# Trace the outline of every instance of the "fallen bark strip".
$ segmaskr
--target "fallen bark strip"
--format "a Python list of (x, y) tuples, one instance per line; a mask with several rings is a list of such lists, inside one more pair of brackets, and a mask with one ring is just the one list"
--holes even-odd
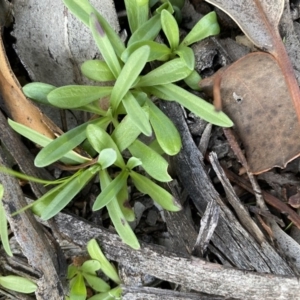
[(241, 223), (256, 239), (261, 244), (264, 240), (264, 236), (260, 229), (251, 217), (249, 212), (246, 208), (241, 202), (236, 194), (225, 173), (219, 163), (217, 155), (214, 151), (209, 154), (209, 158), (213, 168), (225, 191), (228, 200), (231, 205), (234, 209)]
[[(4, 187), (4, 193), (3, 202), (8, 218), (8, 220), (16, 238), (22, 249), (22, 251), (28, 260), (30, 265), (40, 272), (41, 277), (38, 283), (38, 289), (36, 293), (37, 300), (55, 300), (64, 299), (63, 286), (61, 280), (60, 275), (56, 269), (59, 267), (58, 257), (57, 256), (59, 253), (48, 240), (40, 224), (35, 219), (30, 211), (26, 211), (14, 217), (9, 216), (14, 212), (22, 208), (27, 204), (22, 191), (19, 186), (18, 181), (10, 176), (0, 173), (0, 181)], [(0, 146), (0, 164), (6, 166), (5, 159), (5, 154)]]
[[(184, 210), (175, 213), (174, 212), (166, 211), (165, 210), (164, 214), (168, 232), (174, 241), (173, 243), (176, 245), (176, 250), (185, 253), (191, 254), (196, 242), (197, 238), (197, 233), (195, 229), (191, 219), (187, 217), (187, 216)], [(175, 187), (177, 184), (174, 179), (169, 186), (172, 194), (176, 199), (180, 199), (180, 196), (177, 191)]]
[(198, 258), (192, 257), (188, 258), (182, 257), (178, 257), (177, 253), (169, 251), (165, 248), (160, 246), (150, 245), (141, 242), (141, 249), (137, 251), (122, 243), (119, 237), (100, 227), (79, 218), (67, 214), (59, 213), (55, 218), (59, 231), (69, 241), (80, 246), (85, 249), (88, 241), (93, 238), (97, 239), (101, 248), (106, 256), (110, 259), (119, 262), (143, 273), (148, 274), (160, 279), (179, 284), (189, 289), (208, 294), (216, 295), (238, 299), (263, 299), (267, 300), (282, 299), (297, 299), (300, 292), (300, 284), (297, 277), (280, 276), (269, 274), (264, 274), (224, 267), (220, 265), (207, 262)]
[[(59, 249), (55, 248), (55, 240), (49, 242), (42, 227), (35, 219), (30, 211), (21, 214), (14, 217), (9, 217), (12, 213), (27, 205), (22, 191), (16, 179), (6, 174), (0, 173), (0, 181), (4, 187), (4, 195), (3, 202), (8, 216), (8, 220), (16, 238), (21, 247), (24, 254), (32, 267), (39, 271), (42, 277), (38, 282), (39, 289), (36, 294), (37, 299), (46, 300), (52, 299), (55, 300), (64, 299), (63, 292), (63, 286), (60, 278), (59, 271), (60, 267), (64, 268), (63, 264), (64, 258), (60, 257), (60, 253)], [(28, 151), (20, 141), (17, 136), (7, 125), (6, 119), (0, 111), (0, 134), (1, 142), (5, 145), (7, 149), (16, 160), (21, 165), (23, 170), (34, 176), (39, 177), (34, 167)], [(0, 146), (0, 164), (8, 167), (5, 162), (6, 156)], [(33, 185), (35, 192), (41, 195), (44, 187), (40, 187)]]
[[(24, 145), (21, 141), (17, 133), (13, 131), (11, 127), (8, 125), (7, 120), (0, 110), (0, 139), (3, 144), (10, 154), (15, 160), (24, 174), (35, 177), (51, 180), (53, 179), (50, 175), (45, 169), (41, 168), (36, 168), (33, 163), (34, 159), (32, 154)], [(36, 197), (40, 197), (45, 194), (47, 190), (43, 185), (32, 182), (29, 183)]]
[(191, 293), (181, 292), (170, 290), (161, 289), (149, 287), (142, 287), (122, 286), (122, 300), (141, 300), (139, 299), (148, 300), (204, 300), (222, 300), (226, 298), (222, 296), (206, 295), (198, 293)]
[(219, 195), (212, 184), (206, 172), (202, 163), (202, 156), (195, 144), (191, 136), (185, 121), (181, 107), (177, 104), (165, 100), (161, 105), (161, 109), (166, 113), (176, 126), (181, 136), (182, 142), (182, 148), (179, 154), (170, 158), (173, 168), (176, 172), (181, 183), (187, 191), (202, 216), (208, 203), (215, 200), (220, 206), (220, 213), (219, 222), (212, 239), (213, 244), (232, 264), (240, 269), (253, 270), (260, 272), (266, 272), (284, 275), (294, 275), (294, 273), (287, 263), (266, 240), (260, 244), (244, 229), (234, 215), (223, 202)]

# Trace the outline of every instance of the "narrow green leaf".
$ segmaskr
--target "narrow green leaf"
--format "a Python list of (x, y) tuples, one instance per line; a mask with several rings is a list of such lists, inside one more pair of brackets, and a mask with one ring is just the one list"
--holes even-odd
[[(90, 112), (97, 115), (101, 116), (105, 116), (107, 115), (107, 111), (104, 110), (99, 107), (99, 103), (98, 101), (85, 105), (74, 109), (82, 111)], [(100, 100), (101, 102), (101, 99)]]
[(68, 184), (71, 180), (79, 175), (82, 171), (83, 170), (79, 170), (79, 171), (66, 179), (64, 179), (64, 182), (54, 187), (38, 199), (22, 208), (12, 214), (12, 216), (14, 216), (30, 208), (32, 209), (33, 213), (39, 216), (41, 216), (42, 213), (61, 190), (63, 190), (64, 186)]
[(196, 70), (193, 70), (191, 74), (183, 80), (191, 89), (198, 91), (200, 91), (200, 89), (199, 82), (201, 81), (201, 77)]
[(108, 37), (113, 47), (115, 52), (120, 59), (122, 53), (125, 49), (125, 46), (123, 42), (119, 36), (112, 28), (110, 25), (102, 15), (97, 12), (96, 11), (96, 15), (98, 20)]
[(119, 78), (118, 77), (121, 71), (121, 66), (113, 47), (104, 29), (100, 24), (95, 14), (92, 13), (90, 16), (90, 28), (92, 32), (95, 41), (99, 49), (101, 54), (111, 71), (115, 78)]
[(73, 265), (69, 265), (68, 267), (67, 274), (67, 279), (71, 279), (77, 274), (78, 270), (78, 268)]
[(33, 142), (43, 147), (49, 144), (49, 143), (53, 140), (35, 131), (28, 127), (14, 121), (10, 119), (8, 119), (8, 123), (10, 126), (12, 128), (18, 133), (27, 138)]
[[(119, 205), (118, 201), (115, 196), (106, 206), (110, 217), (114, 225), (117, 232), (121, 238), (124, 243), (125, 243), (134, 249), (139, 249), (140, 247), (139, 243), (134, 233), (125, 218)], [(101, 188), (105, 188), (104, 189), (108, 188), (111, 184), (110, 182), (111, 180), (107, 172), (108, 171), (100, 171), (99, 175), (100, 175)]]
[(87, 0), (63, 0), (64, 3), (67, 8), (81, 21), (87, 26), (89, 27), (89, 15), (93, 12), (95, 12), (95, 10)]
[(112, 29), (110, 25), (101, 14), (99, 14), (97, 10), (93, 8), (89, 2), (90, 1), (84, 0), (63, 0), (63, 1), (70, 11), (80, 20), (88, 27), (89, 27), (89, 21), (90, 15), (91, 13), (95, 13), (99, 22), (108, 36), (108, 37), (112, 44), (115, 51), (120, 58), (121, 54), (125, 49), (124, 43), (122, 41), (116, 32)]
[(148, 145), (152, 150), (153, 150), (157, 152), (157, 153), (161, 155), (165, 154), (165, 152), (161, 147), (158, 142), (156, 138)]
[(219, 23), (218, 25), (216, 13), (214, 11), (209, 13), (199, 20), (196, 24), (188, 34), (183, 40), (180, 45), (185, 45), (187, 46), (204, 39), (209, 36), (215, 35), (219, 34), (220, 30)]
[(149, 40), (144, 40), (146, 41), (139, 41), (132, 44), (122, 53), (121, 58), (123, 62), (126, 62), (130, 55), (136, 50), (141, 47), (146, 45), (150, 47), (150, 53), (147, 62), (153, 61), (156, 60), (160, 61), (164, 61), (168, 60), (170, 54), (172, 53), (170, 48), (163, 44), (161, 44), (157, 42)]
[(120, 208), (119, 204), (116, 198), (113, 198), (106, 206), (110, 217), (118, 234), (122, 240), (122, 241), (128, 245), (132, 248), (136, 250), (140, 249), (140, 245), (138, 241), (136, 236), (131, 228), (128, 223)]
[(121, 299), (122, 291), (120, 286), (118, 286), (115, 288), (110, 290), (110, 291), (103, 293), (99, 293), (95, 295), (88, 299), (91, 300), (114, 300)]
[(220, 126), (225, 127), (229, 127), (233, 126), (233, 123), (225, 113), (216, 111), (214, 106), (211, 104), (189, 92), (180, 87), (173, 84), (169, 84), (165, 85), (159, 85), (148, 88), (148, 92), (152, 93), (154, 95), (159, 98), (170, 101), (175, 101), (182, 105), (194, 113), (208, 122)]
[(86, 60), (81, 66), (81, 71), (83, 75), (92, 80), (103, 82), (108, 81), (112, 81), (116, 79), (105, 61), (99, 60)]
[(96, 240), (95, 239), (91, 239), (87, 244), (87, 250), (91, 258), (94, 259), (98, 260), (101, 264), (101, 269), (106, 276), (107, 276), (116, 283), (120, 285), (121, 281), (116, 270), (112, 265), (107, 259), (101, 250)]
[[(93, 296), (87, 300), (111, 300), (122, 299), (120, 298), (121, 297), (117, 298), (113, 296), (112, 297), (109, 290), (108, 292), (102, 293), (98, 293)], [(121, 293), (120, 294), (121, 296)]]
[(117, 158), (114, 164), (121, 168), (122, 168), (126, 167), (122, 156), (117, 146), (113, 140), (107, 132), (101, 128), (97, 126), (93, 125), (89, 125), (86, 130), (87, 137), (90, 143), (93, 147), (100, 154), (102, 150), (107, 148), (111, 148), (116, 152)]
[(80, 268), (79, 266), (79, 270), (85, 273), (90, 273), (88, 274), (96, 275), (96, 271), (100, 270), (101, 268), (101, 263), (97, 260), (88, 260), (84, 262)]
[(120, 208), (125, 218), (128, 222), (133, 222), (135, 219), (135, 215), (134, 211), (131, 206), (129, 202), (129, 200), (128, 189), (126, 185), (124, 186), (123, 186), (119, 193), (118, 192), (117, 198)]
[(22, 89), (24, 93), (26, 96), (27, 97), (35, 101), (45, 104), (50, 104), (48, 101), (47, 96), (52, 90), (56, 89), (56, 87), (52, 85), (44, 83), (38, 82), (31, 82), (33, 83), (26, 84)]
[(120, 103), (125, 95), (132, 86), (143, 69), (148, 59), (150, 52), (150, 48), (147, 46), (143, 46), (132, 53), (132, 54), (128, 59), (123, 68), (118, 78), (117, 79), (112, 91), (110, 101), (114, 113), (116, 111)]
[(56, 195), (48, 206), (44, 210), (41, 215), (41, 219), (47, 220), (54, 216), (58, 213), (76, 196), (91, 179), (95, 176), (95, 173), (98, 169), (100, 167), (95, 165), (83, 171), (80, 175), (76, 177), (66, 184), (62, 190)]
[(126, 115), (117, 127), (116, 127), (111, 136), (118, 148), (121, 152), (124, 150), (135, 141), (140, 134), (141, 132), (137, 127), (132, 119), (129, 115)]
[(96, 199), (93, 206), (93, 211), (99, 210), (100, 209), (108, 204), (113, 198), (117, 196), (117, 195), (124, 185), (126, 185), (127, 180), (128, 176), (128, 171), (125, 169), (121, 171), (121, 173), (104, 189)]
[(181, 139), (179, 133), (171, 120), (148, 98), (147, 104), (149, 105), (150, 121), (151, 124), (158, 142), (160, 146), (164, 152), (171, 156), (176, 154), (180, 151), (181, 145)]
[(37, 288), (37, 286), (35, 283), (28, 279), (24, 278), (20, 276), (10, 275), (6, 276), (0, 276), (0, 285), (4, 287), (5, 288), (18, 292), (27, 294), (35, 292)]
[(157, 36), (160, 30), (161, 30), (161, 26), (160, 15), (155, 15), (137, 29), (131, 36), (128, 42), (128, 46), (132, 45), (133, 43), (148, 40), (154, 40)]
[(156, 68), (147, 74), (141, 77), (136, 86), (139, 87), (151, 86), (162, 85), (178, 81), (183, 79), (187, 77), (192, 72), (187, 66), (185, 62), (180, 58), (176, 58), (171, 60)]
[(109, 285), (102, 279), (96, 276), (97, 275), (93, 275), (86, 273), (84, 273), (82, 274), (85, 279), (89, 285), (92, 289), (98, 292), (106, 292), (110, 290), (111, 289)]
[[(53, 141), (53, 140), (23, 125), (8, 119), (8, 124), (17, 132), (23, 136), (27, 138), (33, 142), (43, 147), (45, 147)], [(63, 158), (67, 158), (70, 162), (71, 163), (77, 163), (81, 164), (89, 161), (90, 159), (84, 157), (73, 151), (69, 151), (69, 152), (65, 154)]]
[(145, 170), (150, 176), (159, 181), (164, 182), (168, 182), (173, 179), (169, 176), (169, 175), (167, 171), (168, 167), (168, 163), (163, 157), (146, 145), (140, 141), (136, 139), (128, 148), (130, 152), (134, 157), (138, 158), (142, 161), (142, 165)]
[(195, 56), (193, 51), (190, 47), (182, 46), (183, 47), (179, 47), (179, 49), (174, 52), (184, 61), (188, 68), (192, 71), (194, 71), (195, 65)]
[(3, 206), (2, 200), (4, 192), (4, 189), (2, 184), (0, 184), (0, 240), (7, 255), (12, 256), (14, 256), (13, 255), (11, 251), (9, 242), (7, 226), (7, 222), (5, 210)]
[(161, 13), (161, 22), (163, 31), (165, 34), (171, 48), (173, 50), (177, 49), (177, 48), (179, 44), (179, 30), (178, 25), (175, 19), (172, 15), (172, 14), (167, 11), (168, 10), (163, 10)]
[(110, 121), (107, 117), (103, 117), (103, 118), (90, 121), (87, 122), (70, 130), (54, 140), (40, 151), (34, 160), (35, 166), (40, 167), (44, 167), (49, 165), (57, 161), (64, 156), (70, 151), (75, 148), (83, 142), (86, 138), (86, 129), (89, 124), (95, 124), (95, 125), (105, 129)]
[(85, 300), (86, 298), (87, 293), (86, 288), (82, 274), (78, 273), (76, 277), (73, 278), (70, 282), (70, 299), (79, 300)]
[(101, 169), (105, 169), (114, 164), (117, 158), (117, 156), (116, 151), (110, 148), (107, 148), (102, 150), (99, 155), (98, 162), (101, 166)]
[(152, 132), (152, 130), (151, 126), (149, 122), (149, 117), (141, 107), (134, 96), (129, 92), (127, 92), (122, 101), (127, 113), (132, 119), (132, 120), (140, 131), (145, 135), (147, 136), (151, 136)]
[(146, 177), (135, 172), (136, 171), (131, 171), (130, 173), (130, 177), (131, 177), (136, 188), (141, 192), (148, 195), (162, 207), (167, 210), (172, 211), (178, 211), (182, 209), (182, 207), (172, 195), (164, 189), (159, 186)]
[(160, 13), (164, 10), (166, 10), (172, 14), (174, 13), (173, 5), (172, 5), (170, 1), (167, 1), (163, 3), (154, 11), (158, 14), (162, 14)]
[(56, 89), (49, 93), (47, 97), (49, 102), (53, 105), (60, 108), (65, 108), (69, 109), (78, 108), (85, 105), (89, 104), (94, 101), (98, 100), (109, 95), (112, 91), (112, 87), (88, 86), (70, 85), (68, 86), (60, 87)]
[(138, 166), (142, 165), (142, 161), (138, 158), (134, 157), (133, 157), (129, 158), (129, 159), (126, 166), (127, 166), (127, 168), (131, 170), (132, 169)]
[(39, 183), (47, 185), (55, 184), (59, 184), (62, 182), (59, 180), (46, 180), (31, 176), (25, 174), (2, 166), (0, 166), (0, 172), (11, 175), (14, 177), (25, 180)]
[(133, 33), (148, 20), (149, 10), (149, 0), (125, 0), (125, 4), (128, 20), (131, 33)]

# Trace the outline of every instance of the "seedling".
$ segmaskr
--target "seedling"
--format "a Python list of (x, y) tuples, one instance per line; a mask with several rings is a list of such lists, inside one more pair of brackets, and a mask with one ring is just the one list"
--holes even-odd
[(87, 245), (87, 249), (89, 254), (92, 259), (86, 261), (81, 265), (77, 265), (73, 264), (68, 267), (68, 276), (67, 276), (70, 281), (70, 290), (69, 299), (85, 300), (87, 296), (87, 292), (86, 285), (93, 289), (97, 294), (88, 299), (99, 300), (103, 299), (111, 300), (120, 299), (121, 292), (121, 288), (118, 286), (112, 289), (109, 284), (102, 279), (97, 276), (97, 271), (101, 270), (104, 274), (117, 284), (119, 285), (121, 281), (115, 268), (106, 258), (102, 252), (95, 239), (91, 239)]
[[(90, 28), (103, 60), (87, 60), (81, 67), (82, 73), (90, 79), (101, 82), (115, 82), (110, 86), (83, 86), (71, 85), (58, 88), (44, 83), (32, 83), (25, 86), (23, 90), (26, 95), (34, 100), (61, 108), (87, 111), (93, 114), (93, 119), (69, 131), (52, 141), (22, 125), (9, 121), (10, 126), (18, 132), (43, 147), (35, 159), (35, 166), (44, 167), (58, 161), (70, 166), (78, 168), (77, 172), (53, 188), (29, 207), (44, 220), (51, 218), (65, 207), (84, 186), (98, 174), (100, 179), (101, 192), (97, 197), (92, 210), (98, 210), (106, 206), (113, 224), (123, 241), (135, 249), (139, 249), (139, 242), (127, 222), (134, 220), (134, 213), (128, 202), (127, 179), (130, 178), (137, 190), (148, 195), (166, 210), (177, 211), (182, 208), (173, 196), (153, 181), (167, 182), (172, 180), (167, 171), (168, 164), (161, 154), (176, 155), (181, 147), (180, 135), (174, 125), (153, 102), (155, 97), (169, 101), (175, 101), (209, 122), (224, 127), (232, 126), (231, 120), (222, 112), (217, 112), (212, 105), (174, 83), (183, 80), (192, 87), (196, 87), (200, 78), (194, 70), (194, 55), (189, 45), (208, 36), (219, 32), (215, 14), (211, 13), (199, 21), (189, 34), (180, 43), (178, 25), (172, 14), (174, 10), (170, 2), (165, 2), (153, 12), (153, 16), (149, 19), (149, 1), (125, 0), (129, 23), (132, 33), (126, 47), (101, 14), (92, 7), (87, 0), (63, 0), (71, 12)], [(146, 63), (160, 60), (163, 64), (145, 74)], [(154, 41), (162, 28), (169, 45), (160, 44)], [(138, 138), (141, 134), (154, 137), (152, 144), (145, 144)], [(85, 157), (73, 150), (80, 145), (88, 153)], [(126, 161), (122, 155), (123, 150), (128, 150), (131, 155)], [(146, 172), (152, 180), (141, 174)], [(82, 282), (82, 276), (78, 275), (78, 282)]]

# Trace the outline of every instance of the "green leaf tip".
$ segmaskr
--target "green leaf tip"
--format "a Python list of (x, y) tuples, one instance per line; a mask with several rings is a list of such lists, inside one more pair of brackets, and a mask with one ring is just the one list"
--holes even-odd
[(118, 274), (113, 266), (107, 259), (103, 253), (96, 240), (95, 239), (91, 239), (87, 244), (87, 250), (91, 258), (99, 261), (100, 262), (103, 273), (116, 283), (120, 285), (121, 281), (118, 275)]

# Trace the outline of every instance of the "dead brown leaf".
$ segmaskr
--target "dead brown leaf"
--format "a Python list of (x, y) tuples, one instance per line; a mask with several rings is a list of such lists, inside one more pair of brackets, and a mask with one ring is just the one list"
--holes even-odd
[(243, 31), (254, 44), (261, 49), (268, 52), (274, 56), (283, 74), (288, 87), (288, 89), (296, 111), (298, 120), (300, 123), (300, 90), (294, 73), (293, 68), (286, 51), (278, 30), (278, 26), (284, 7), (284, 0), (246, 0), (242, 1), (238, 0), (205, 0), (208, 2), (218, 7), (234, 19), (235, 21)]
[(278, 30), (277, 26), (280, 20), (284, 6), (284, 0), (229, 0), (206, 0), (206, 1), (218, 7), (230, 16), (238, 25), (241, 29), (257, 47), (265, 51), (272, 52), (276, 47), (277, 42), (274, 38), (274, 34), (277, 34)]
[(0, 92), (7, 107), (12, 117), (15, 121), (20, 123), (35, 130), (44, 135), (53, 139), (55, 136), (54, 132), (57, 133), (61, 133), (61, 131), (49, 118), (42, 114), (40, 110), (27, 99), (22, 92), (21, 87), (12, 70), (11, 69), (5, 53), (5, 50), (3, 45), (1, 35), (0, 37)]
[[(261, 53), (240, 60), (222, 74), (215, 76), (214, 96), (217, 110), (221, 108), (221, 99), (225, 94), (227, 105), (225, 111), (233, 120), (246, 149), (249, 165), (252, 172), (258, 174), (276, 166), (284, 168), (287, 163), (299, 155), (298, 145), (299, 141), (300, 105), (300, 90), (290, 61), (278, 31), (278, 25), (284, 8), (284, 0), (234, 0), (230, 1), (224, 0), (205, 0), (215, 5), (232, 17), (252, 42), (258, 47), (268, 52), (273, 56)], [(219, 91), (221, 80), (223, 92)], [(231, 86), (227, 87), (223, 80)], [(244, 79), (238, 76), (245, 76)], [(258, 124), (249, 124), (253, 122)]]
[[(288, 162), (300, 155), (300, 127), (284, 77), (275, 59), (272, 55), (261, 52), (257, 52), (248, 55), (242, 58), (230, 66), (223, 72), (222, 76), (220, 93), (224, 112), (232, 119), (235, 125), (235, 129), (243, 143), (245, 149), (250, 172), (256, 174), (261, 173), (275, 167), (279, 167), (284, 168)], [(205, 90), (208, 80), (204, 80), (201, 85)]]

